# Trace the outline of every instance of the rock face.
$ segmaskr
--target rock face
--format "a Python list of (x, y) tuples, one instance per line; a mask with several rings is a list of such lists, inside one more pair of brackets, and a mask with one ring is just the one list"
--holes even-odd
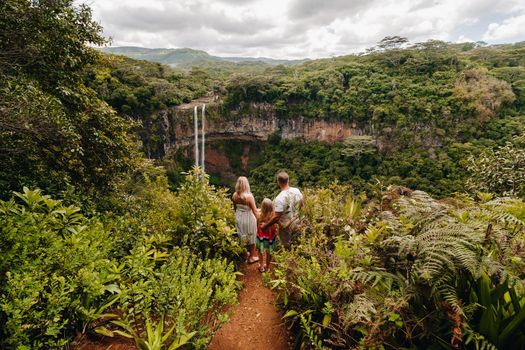
[[(315, 120), (303, 117), (287, 118), (286, 119), (277, 117), (271, 104), (252, 104), (241, 111), (232, 111), (226, 116), (220, 113), (218, 104), (211, 103), (206, 105), (206, 139), (210, 142), (218, 140), (227, 140), (266, 141), (270, 135), (276, 134), (285, 139), (301, 139), (307, 141), (318, 140), (332, 143), (341, 142), (352, 135), (362, 135), (366, 132), (352, 124), (337, 120)], [(161, 129), (158, 136), (162, 141), (164, 155), (175, 149), (192, 145), (194, 141), (193, 104), (188, 104), (160, 112)], [(201, 112), (199, 107), (199, 126)]]

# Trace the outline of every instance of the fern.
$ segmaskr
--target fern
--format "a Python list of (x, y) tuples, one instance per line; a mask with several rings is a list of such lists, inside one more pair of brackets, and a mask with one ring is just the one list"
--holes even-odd
[(395, 205), (403, 225), (399, 233), (387, 239), (383, 243), (386, 248), (394, 248), (392, 258), (403, 261), (409, 270), (413, 283), (426, 285), (431, 287), (432, 293), (436, 299), (447, 302), (457, 314), (464, 315), (454, 283), (457, 275), (464, 271), (475, 278), (480, 274), (482, 263), (482, 245), (485, 238), (486, 222), (472, 219), (476, 216), (457, 211), (449, 204), (442, 203), (433, 199), (426, 193), (419, 191), (415, 191), (408, 197), (402, 197), (397, 200)]
[(476, 350), (498, 350), (498, 348), (484, 337), (484, 336), (474, 331), (469, 327), (465, 326), (463, 330), (464, 335), (463, 340), (465, 345), (473, 344)]

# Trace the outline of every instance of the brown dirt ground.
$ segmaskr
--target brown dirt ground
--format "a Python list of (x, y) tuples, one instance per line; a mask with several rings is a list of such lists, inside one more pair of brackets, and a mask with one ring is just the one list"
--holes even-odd
[(71, 349), (74, 350), (136, 350), (137, 348), (134, 343), (133, 340), (122, 337), (117, 337), (113, 338), (107, 337), (101, 337), (97, 339), (95, 338), (85, 337), (81, 339), (78, 339), (71, 344)]
[(257, 264), (247, 265), (243, 270), (244, 276), (243, 275), (244, 289), (240, 292), (239, 299), (239, 304), (233, 310), (229, 322), (224, 325), (214, 336), (207, 350), (290, 350), (291, 346), (289, 345), (290, 335), (285, 324), (283, 322), (281, 315), (273, 303), (275, 299), (272, 291), (264, 286), (262, 282), (262, 277), (257, 268)]

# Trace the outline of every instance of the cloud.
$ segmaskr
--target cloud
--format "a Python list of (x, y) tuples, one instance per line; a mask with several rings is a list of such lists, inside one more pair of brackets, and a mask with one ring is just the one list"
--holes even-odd
[(290, 5), (287, 12), (289, 20), (307, 20), (311, 23), (320, 24), (328, 24), (341, 17), (354, 16), (364, 9), (372, 7), (376, 0), (331, 0), (327, 1), (309, 0), (293, 0)]
[(212, 29), (224, 34), (253, 34), (265, 29), (271, 28), (271, 24), (263, 19), (249, 13), (245, 14), (233, 13), (224, 8), (216, 7), (209, 7), (202, 3), (187, 4), (175, 2), (161, 2), (157, 6), (149, 7), (145, 4), (137, 6), (132, 6), (126, 5), (126, 3), (104, 10), (103, 17), (106, 21), (110, 22), (112, 27), (128, 30), (134, 30), (153, 33), (179, 31), (189, 31), (202, 28)]
[(483, 40), (490, 41), (513, 40), (525, 40), (525, 13), (518, 16), (514, 16), (506, 19), (499, 23), (490, 23), (487, 30), (483, 36)]
[(147, 47), (188, 47), (205, 50), (215, 55), (262, 56), (281, 58), (326, 57), (362, 51), (389, 35), (406, 36), (413, 42), (437, 39), (455, 42), (464, 38), (494, 42), (525, 39), (524, 27), (525, 3), (521, 0), (483, 0), (469, 1), (445, 0), (219, 0), (89, 0), (94, 12), (94, 16), (103, 26), (107, 35), (112, 37), (114, 45), (135, 45)]
[(457, 43), (474, 42), (475, 41), (466, 36), (462, 35), (456, 40), (456, 44)]

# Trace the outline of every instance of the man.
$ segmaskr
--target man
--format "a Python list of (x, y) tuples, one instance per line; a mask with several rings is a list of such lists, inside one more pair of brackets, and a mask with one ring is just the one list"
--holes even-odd
[(297, 230), (297, 213), (299, 208), (302, 204), (303, 195), (298, 188), (292, 187), (289, 186), (289, 175), (285, 172), (279, 172), (276, 177), (278, 186), (279, 186), (281, 191), (274, 201), (274, 213), (272, 219), (268, 222), (263, 224), (261, 227), (263, 229), (275, 223), (279, 223), (281, 242), (285, 248), (289, 248), (291, 243), (292, 236)]

